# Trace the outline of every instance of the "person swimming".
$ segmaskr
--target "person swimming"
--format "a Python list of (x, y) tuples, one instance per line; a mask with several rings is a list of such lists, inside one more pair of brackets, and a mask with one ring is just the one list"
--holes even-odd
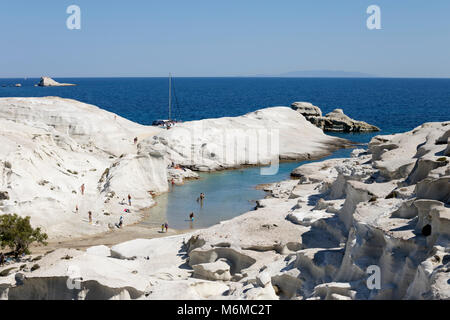
[(189, 219), (192, 221), (194, 221), (194, 214), (192, 211), (189, 216)]

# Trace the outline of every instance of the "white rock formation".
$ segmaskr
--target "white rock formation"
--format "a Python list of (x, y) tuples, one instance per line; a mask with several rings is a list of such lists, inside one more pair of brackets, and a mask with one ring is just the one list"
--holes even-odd
[(336, 109), (322, 117), (309, 117), (308, 120), (312, 122), (312, 123), (325, 131), (340, 132), (362, 132), (381, 131), (378, 127), (369, 124), (365, 122), (352, 119), (349, 116), (345, 115), (342, 109)]
[(346, 144), (345, 140), (327, 136), (320, 130), (307, 121), (297, 112), (287, 107), (274, 107), (256, 111), (239, 117), (229, 118), (209, 119), (178, 124), (174, 128), (165, 131), (154, 137), (141, 142), (140, 146), (142, 151), (157, 150), (173, 162), (198, 171), (213, 171), (239, 167), (243, 165), (267, 165), (281, 159), (295, 159), (300, 160), (321, 157)]
[[(450, 122), (427, 123), (409, 132), (396, 135), (374, 137), (366, 153), (359, 149), (350, 159), (336, 159), (310, 164), (294, 171), (299, 180), (280, 182), (266, 187), (271, 197), (259, 201), (257, 209), (215, 226), (183, 235), (149, 240), (134, 240), (114, 246), (109, 251), (103, 247), (90, 248), (86, 252), (63, 249), (44, 255), (43, 259), (10, 264), (1, 270), (7, 275), (0, 277), (0, 297), (7, 299), (157, 299), (336, 299), (343, 300), (366, 299), (449, 299), (450, 295), (450, 165), (445, 153), (448, 148), (445, 138), (450, 127)], [(170, 133), (165, 132), (150, 139), (159, 140)], [(80, 286), (75, 290), (68, 288), (67, 283)], [(147, 150), (149, 144), (144, 144), (139, 151)], [(370, 278), (370, 274), (379, 272), (379, 277)], [(15, 197), (9, 194), (2, 193), (2, 198)]]
[[(33, 226), (41, 226), (52, 237), (75, 237), (109, 230), (108, 225), (116, 223), (126, 207), (118, 203), (130, 193), (132, 196), (132, 213), (125, 215), (125, 224), (136, 222), (140, 219), (139, 209), (151, 206), (154, 202), (148, 192), (163, 192), (168, 189), (165, 160), (148, 154), (138, 154), (132, 139), (157, 133), (159, 129), (139, 125), (93, 106), (72, 100), (48, 97), (50, 98), (4, 98), (0, 99), (0, 163), (0, 190), (1, 194), (0, 213), (17, 213), (23, 216), (30, 215)], [(88, 223), (88, 210), (93, 212), (93, 225)], [(85, 184), (85, 194), (81, 195), (81, 184)]]
[(339, 132), (362, 132), (381, 131), (378, 127), (369, 124), (363, 121), (354, 120), (344, 114), (343, 109), (336, 109), (324, 116), (322, 116), (322, 112), (320, 108), (307, 102), (296, 102), (291, 105), (291, 109), (295, 110), (304, 116), (310, 122), (324, 131)]
[(291, 104), (291, 108), (295, 110), (307, 118), (313, 116), (317, 117), (321, 117), (322, 116), (322, 112), (320, 108), (308, 102), (295, 102)]
[(61, 83), (60, 83), (56, 81), (49, 77), (42, 77), (37, 85), (38, 86), (44, 87), (63, 86), (74, 86), (77, 84)]

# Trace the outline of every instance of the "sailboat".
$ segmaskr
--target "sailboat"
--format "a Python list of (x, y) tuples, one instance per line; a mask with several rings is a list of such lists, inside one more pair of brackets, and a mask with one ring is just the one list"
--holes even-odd
[(161, 127), (167, 129), (169, 129), (179, 122), (179, 121), (172, 119), (172, 76), (170, 72), (169, 75), (169, 86), (168, 107), (168, 119), (164, 120), (159, 120), (153, 121), (152, 126), (156, 126)]

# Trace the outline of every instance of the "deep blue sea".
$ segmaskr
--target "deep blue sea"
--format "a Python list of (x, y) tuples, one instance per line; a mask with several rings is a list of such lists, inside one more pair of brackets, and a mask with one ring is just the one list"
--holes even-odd
[[(237, 116), (262, 108), (273, 106), (288, 106), (295, 101), (308, 101), (320, 107), (325, 114), (336, 108), (342, 108), (346, 114), (356, 119), (366, 121), (380, 127), (386, 134), (410, 130), (426, 121), (440, 121), (449, 120), (450, 100), (450, 79), (432, 79), (332, 78), (172, 78), (179, 107), (174, 99), (174, 116), (184, 121), (227, 116)], [(141, 124), (150, 124), (154, 120), (168, 117), (168, 78), (55, 78), (58, 82), (76, 83), (75, 87), (33, 87), (40, 79), (0, 79), (0, 97), (57, 96), (74, 99), (93, 104)], [(22, 88), (1, 86), (22, 83)]]
[[(288, 106), (295, 101), (307, 101), (319, 106), (325, 114), (336, 108), (341, 108), (352, 118), (365, 121), (380, 127), (383, 131), (373, 134), (335, 134), (359, 142), (368, 142), (375, 134), (388, 134), (408, 131), (425, 122), (450, 120), (450, 79), (422, 79), (344, 78), (174, 78), (174, 117), (184, 121), (227, 116), (237, 116), (262, 108), (274, 106)], [(254, 188), (257, 184), (279, 181), (288, 178), (291, 171), (301, 163), (282, 163), (276, 176), (260, 176), (258, 168), (229, 171), (211, 174), (202, 174), (202, 180), (189, 182), (158, 198), (158, 206), (151, 210), (150, 224), (168, 220), (170, 226), (178, 229), (206, 227), (250, 210), (255, 206), (254, 200), (264, 198), (264, 193)], [(98, 106), (141, 124), (151, 124), (153, 120), (166, 119), (168, 111), (168, 78), (55, 78), (59, 82), (76, 83), (75, 87), (53, 87), (47, 88), (33, 87), (40, 79), (0, 79), (0, 97), (25, 97), (56, 96), (75, 99)], [(206, 193), (206, 200), (202, 208), (195, 200), (200, 192)], [(191, 210), (198, 217), (193, 224), (185, 220)], [(351, 150), (341, 150), (330, 157), (348, 156)], [(23, 87), (11, 87), (20, 82)]]

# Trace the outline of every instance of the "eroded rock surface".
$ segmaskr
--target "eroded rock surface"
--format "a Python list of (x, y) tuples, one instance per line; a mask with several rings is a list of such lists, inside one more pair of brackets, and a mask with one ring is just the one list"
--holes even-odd
[[(296, 169), (293, 174), (297, 179), (279, 182), (265, 187), (269, 194), (267, 198), (259, 201), (255, 210), (209, 228), (178, 236), (149, 240), (137, 239), (108, 248), (94, 247), (84, 251), (61, 249), (43, 256), (36, 270), (33, 260), (10, 264), (1, 269), (6, 276), (0, 278), (0, 297), (13, 299), (30, 298), (53, 299), (57, 296), (66, 299), (332, 299), (344, 300), (365, 299), (449, 299), (450, 295), (450, 182), (450, 165), (445, 152), (449, 149), (446, 137), (450, 122), (425, 124), (409, 132), (372, 138), (367, 150), (354, 150), (351, 158), (330, 160), (308, 164)], [(369, 278), (374, 272), (379, 274), (379, 283)], [(80, 285), (76, 290), (68, 289), (67, 283)], [(5, 171), (14, 168), (14, 163), (4, 164)], [(146, 150), (147, 146), (141, 146), (139, 152)]]
[(291, 105), (291, 108), (303, 115), (307, 120), (324, 131), (337, 132), (364, 132), (381, 131), (378, 127), (369, 124), (363, 121), (355, 120), (344, 114), (343, 109), (336, 109), (322, 117), (322, 112), (319, 107), (313, 105), (307, 102), (296, 102)]

